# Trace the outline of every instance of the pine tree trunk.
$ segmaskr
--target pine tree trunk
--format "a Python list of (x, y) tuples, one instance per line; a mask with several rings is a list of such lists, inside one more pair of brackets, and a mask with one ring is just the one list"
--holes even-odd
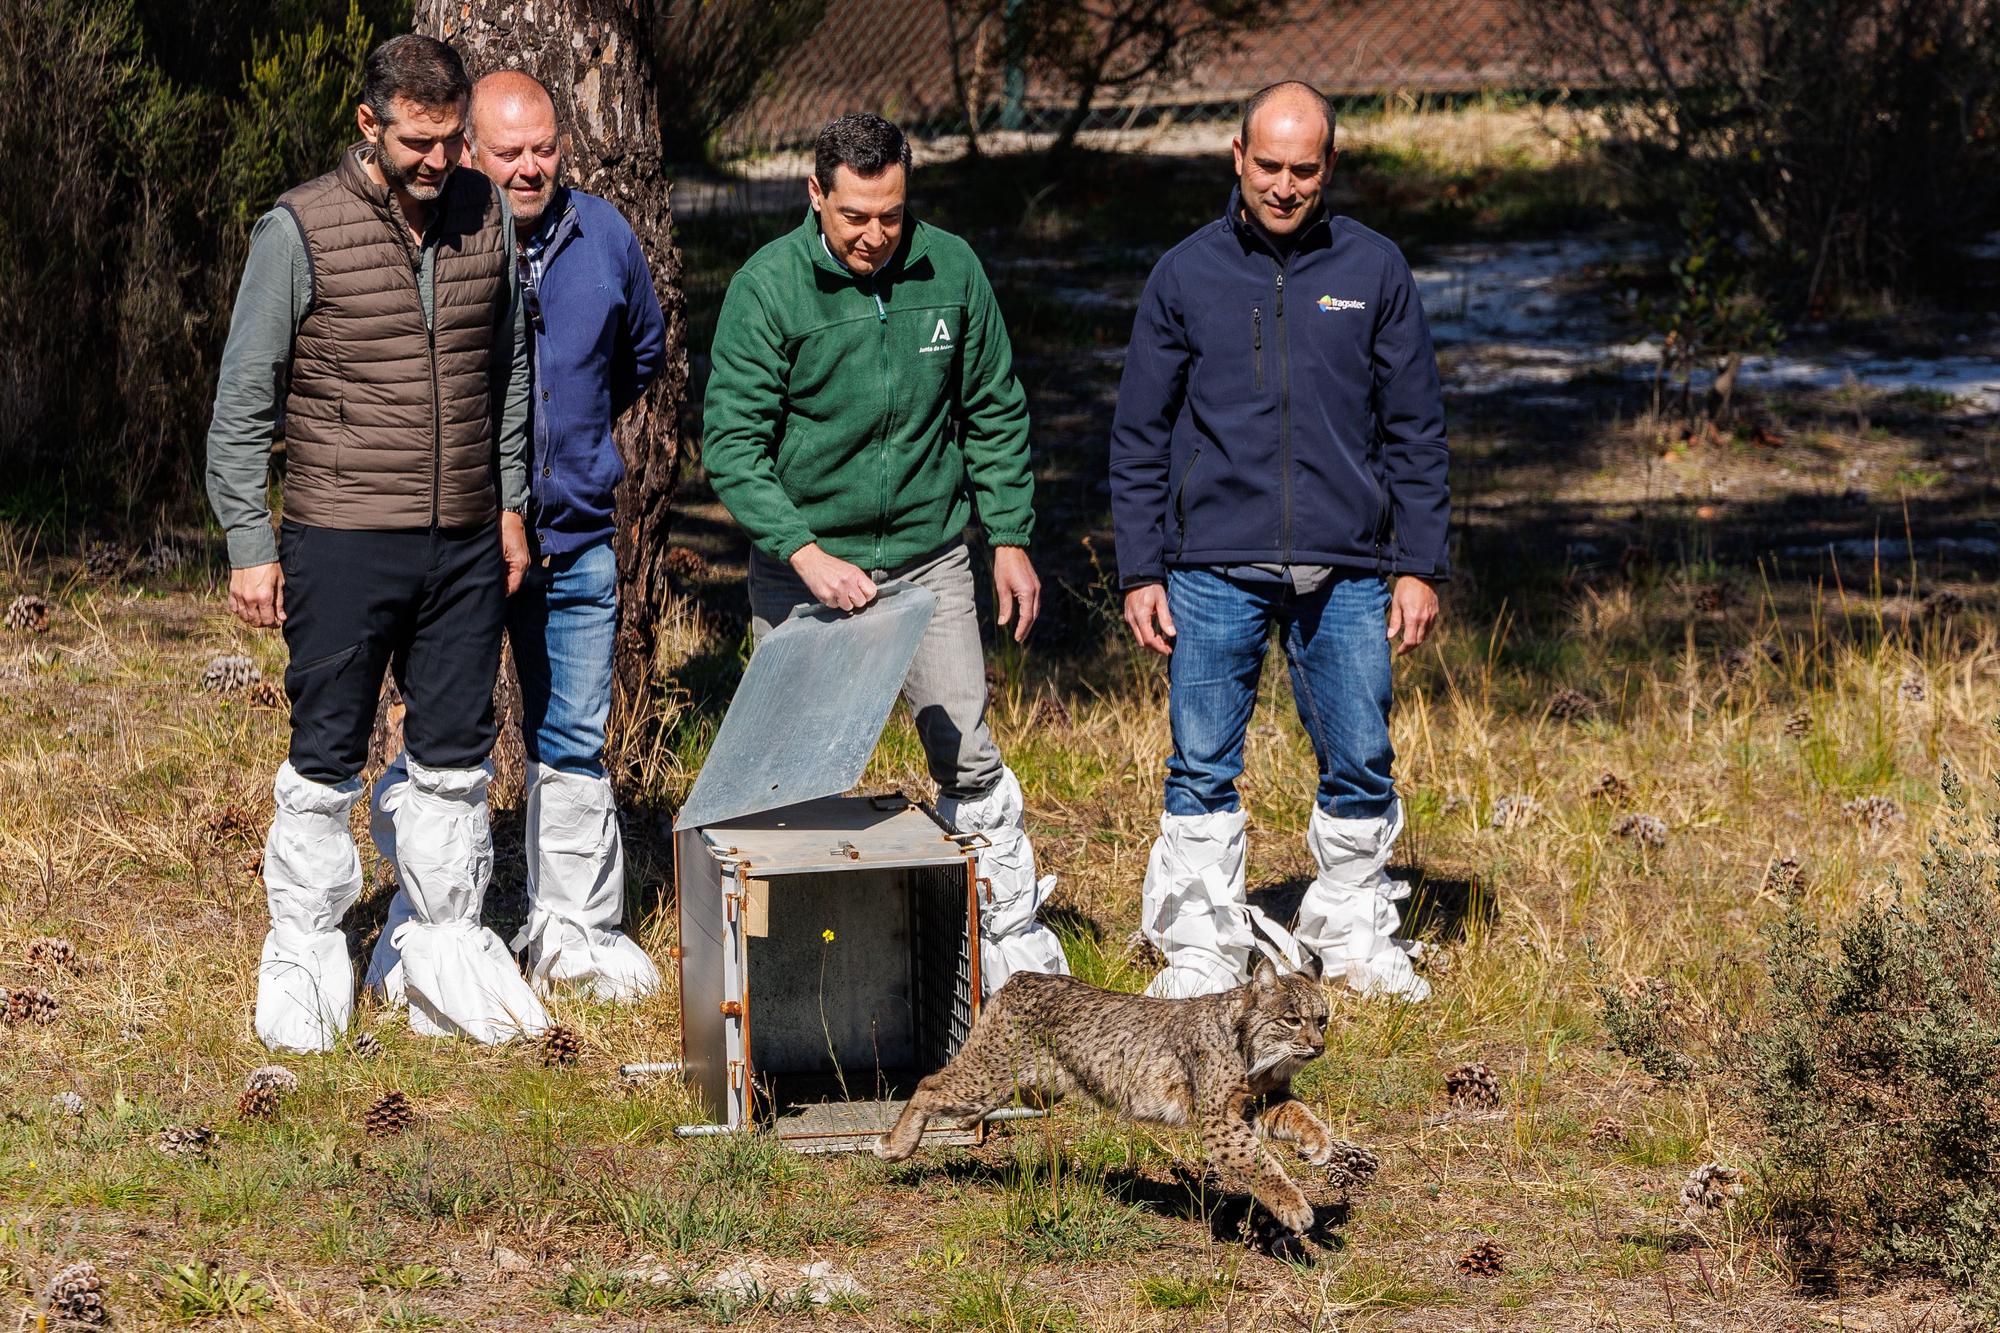
[(652, 58), (652, 6), (632, 0), (416, 0), (415, 28), (446, 39), (461, 53), (473, 78), (508, 67), (537, 77), (551, 92), (566, 142), (563, 181), (613, 202), (631, 225), (645, 253), (667, 323), (668, 362), (644, 399), (622, 418), (615, 433), (628, 474), (616, 497), (620, 612), (614, 663), (614, 699), (607, 759), (616, 773), (653, 712), (652, 671), (657, 625), (667, 608), (669, 512), (680, 461), (678, 426), (688, 387), (681, 254), (673, 236), (669, 183), (663, 171)]

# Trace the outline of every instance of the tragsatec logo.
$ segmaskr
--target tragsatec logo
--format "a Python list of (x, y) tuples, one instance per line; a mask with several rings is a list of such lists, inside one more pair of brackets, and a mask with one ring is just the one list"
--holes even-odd
[(1368, 307), (1366, 301), (1333, 297), (1329, 295), (1322, 295), (1316, 303), (1321, 312), (1331, 312), (1339, 310), (1364, 310)]
[(935, 324), (929, 344), (919, 349), (920, 355), (940, 352), (950, 352), (953, 341), (946, 319), (940, 316)]

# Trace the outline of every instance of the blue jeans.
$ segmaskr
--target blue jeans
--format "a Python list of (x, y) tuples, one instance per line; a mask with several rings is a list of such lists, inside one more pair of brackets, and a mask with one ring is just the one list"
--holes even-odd
[(1389, 593), (1386, 581), (1376, 577), (1334, 578), (1308, 597), (1297, 595), (1288, 584), (1239, 581), (1205, 568), (1170, 568), (1167, 581), (1168, 606), (1177, 630), (1170, 662), (1170, 716), (1174, 748), (1165, 785), (1164, 809), (1171, 815), (1193, 816), (1237, 809), (1245, 738), (1272, 629), (1276, 625), (1288, 660), (1297, 710), (1319, 762), (1317, 806), (1335, 818), (1381, 818), (1393, 805), (1390, 735), (1391, 669), (1386, 627)]
[(523, 735), (527, 759), (565, 772), (605, 776), (602, 754), (612, 689), (612, 663), (617, 621), (617, 569), (613, 546), (607, 542), (532, 563), (519, 591), (508, 601), (508, 627), (523, 697)]

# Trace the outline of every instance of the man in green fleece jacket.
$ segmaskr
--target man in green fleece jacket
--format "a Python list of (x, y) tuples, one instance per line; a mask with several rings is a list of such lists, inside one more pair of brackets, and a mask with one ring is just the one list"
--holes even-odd
[(902, 131), (878, 116), (856, 113), (831, 122), (819, 135), (808, 191), (811, 210), (800, 228), (761, 249), (732, 280), (718, 321), (705, 406), (704, 464), (717, 496), (749, 534), (753, 631), (759, 638), (798, 605), (815, 601), (847, 612), (866, 606), (888, 578), (913, 582), (937, 594), (937, 609), (903, 687), (940, 793), (938, 813), (960, 831), (987, 834), (978, 872), (991, 887), (981, 901), (981, 985), (990, 995), (1015, 971), (1067, 972), (1059, 942), (1034, 914), (1055, 878), (1037, 879), (1018, 780), (1003, 764), (985, 721), (987, 696), (970, 558), (963, 534), (975, 511), (993, 549), (997, 619), (1023, 641), (1037, 616), (1040, 584), (1025, 550), (1034, 526), (1026, 399), (1012, 369), (1011, 346), (990, 285), (965, 241), (909, 217), (905, 201), (911, 153)]

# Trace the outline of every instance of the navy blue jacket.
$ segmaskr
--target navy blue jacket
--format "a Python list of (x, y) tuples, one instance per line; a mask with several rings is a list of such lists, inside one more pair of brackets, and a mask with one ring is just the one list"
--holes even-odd
[(1228, 212), (1171, 250), (1153, 270), (1141, 300), (1125, 362), (1110, 444), (1112, 502), (1120, 580), (1125, 587), (1163, 580), (1168, 565), (1315, 564), (1436, 579), (1447, 577), (1448, 451), (1438, 374), (1430, 334), (1408, 265), (1394, 243), (1342, 216), (1311, 221), (1287, 257), (1240, 217), (1241, 194), (1233, 191)]
[(531, 329), (533, 394), (530, 451), (531, 522), (540, 552), (561, 556), (612, 538), (614, 491), (625, 472), (612, 432), (613, 421), (639, 398), (661, 368), (666, 352), (664, 321), (644, 255), (630, 227), (611, 202), (566, 188), (548, 206), (555, 219), (537, 289), (542, 321)]

